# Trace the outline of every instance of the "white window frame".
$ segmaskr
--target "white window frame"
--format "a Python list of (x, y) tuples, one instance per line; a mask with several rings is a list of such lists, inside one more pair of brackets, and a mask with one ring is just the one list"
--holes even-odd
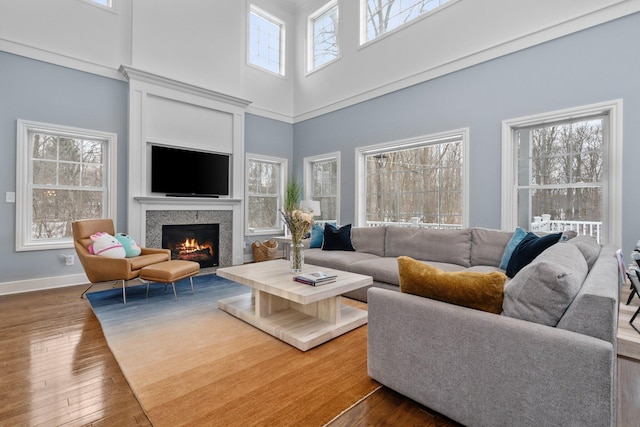
[(418, 16), (417, 17), (379, 35), (369, 40), (367, 38), (367, 32), (368, 28), (367, 21), (367, 0), (360, 0), (360, 32), (359, 43), (360, 47), (364, 47), (383, 39), (407, 27), (423, 20), (436, 13), (438, 13), (448, 7), (456, 3), (461, 0), (448, 0), (447, 3), (440, 5), (434, 9)]
[[(286, 53), (286, 29), (284, 21), (265, 11), (251, 4), (249, 10), (247, 22), (247, 44), (246, 61), (247, 65), (254, 68), (278, 77), (285, 77)], [(279, 66), (279, 70), (276, 74), (271, 70), (265, 68), (258, 64), (251, 63), (251, 20), (250, 16), (252, 13), (257, 15), (264, 19), (265, 19), (280, 27)]]
[[(337, 61), (341, 58), (340, 35), (340, 27), (339, 8), (337, 0), (332, 0), (319, 9), (308, 17), (307, 24), (307, 74), (310, 74), (331, 64)], [(320, 65), (315, 66), (314, 61), (315, 42), (314, 25), (317, 19), (333, 8), (336, 8), (336, 13), (338, 17), (338, 26), (336, 29), (336, 33), (337, 53), (336, 57)]]
[(31, 238), (33, 192), (31, 167), (32, 155), (32, 143), (29, 139), (29, 132), (41, 132), (78, 138), (107, 140), (104, 160), (106, 164), (104, 169), (105, 181), (103, 212), (104, 217), (113, 219), (116, 226), (117, 202), (117, 134), (113, 133), (23, 120), (18, 120), (17, 124), (16, 171), (16, 251), (28, 251), (73, 248), (73, 237), (58, 239), (35, 240)]
[[(249, 172), (249, 162), (253, 160), (263, 162), (279, 164), (281, 169), (279, 188), (278, 209), (282, 208), (284, 201), (285, 188), (288, 181), (288, 159), (284, 158), (255, 154), (247, 153), (245, 157), (245, 171)], [(245, 180), (245, 236), (282, 234), (284, 225), (281, 216), (277, 214), (277, 225), (273, 228), (269, 228), (253, 229), (249, 227), (249, 179), (246, 175)]]
[(340, 179), (341, 175), (341, 152), (334, 152), (320, 155), (306, 157), (303, 159), (304, 177), (304, 199), (306, 200), (313, 199), (313, 181), (312, 170), (313, 172), (312, 164), (318, 162), (334, 160), (336, 161), (336, 218), (332, 219), (318, 221), (320, 222), (335, 221), (339, 224), (340, 214), (340, 195), (341, 183)]
[(506, 120), (502, 122), (502, 184), (501, 225), (502, 229), (513, 230), (517, 225), (517, 162), (516, 131), (522, 128), (544, 125), (548, 123), (577, 120), (598, 115), (609, 115), (608, 127), (603, 128), (603, 132), (609, 132), (605, 137), (605, 150), (603, 154), (607, 167), (607, 182), (603, 188), (603, 212), (602, 243), (608, 243), (620, 246), (622, 238), (622, 159), (623, 134), (622, 111), (623, 103), (622, 99), (616, 100)]
[(355, 221), (357, 227), (366, 227), (366, 155), (417, 147), (425, 145), (431, 145), (440, 143), (452, 138), (457, 137), (461, 138), (463, 159), (462, 172), (462, 228), (467, 228), (469, 223), (469, 127), (455, 130), (421, 136), (413, 138), (356, 148), (355, 158), (356, 178)]

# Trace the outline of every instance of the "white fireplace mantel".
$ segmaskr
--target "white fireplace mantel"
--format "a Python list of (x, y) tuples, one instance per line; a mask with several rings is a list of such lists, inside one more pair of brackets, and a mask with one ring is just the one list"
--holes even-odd
[[(248, 101), (133, 68), (122, 66), (121, 71), (129, 81), (129, 94), (128, 195), (128, 232), (136, 237), (142, 245), (146, 242), (146, 212), (150, 210), (187, 210), (232, 211), (233, 264), (243, 264), (244, 222), (244, 116)], [(151, 192), (150, 175), (151, 143), (229, 154), (231, 159), (230, 196), (217, 198), (199, 197), (166, 197), (161, 194)]]

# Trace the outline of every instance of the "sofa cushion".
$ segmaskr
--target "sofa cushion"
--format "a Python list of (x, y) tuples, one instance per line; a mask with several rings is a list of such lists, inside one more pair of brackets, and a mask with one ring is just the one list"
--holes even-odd
[(504, 249), (502, 257), (499, 266), (501, 269), (506, 270), (510, 259), (514, 251), (519, 244), (524, 238), (527, 234), (527, 232), (521, 228), (517, 227)]
[(506, 246), (513, 233), (506, 231), (495, 230), (483, 228), (471, 228), (471, 239), (470, 262), (472, 266), (485, 265), (499, 267)]
[(352, 244), (356, 251), (370, 253), (381, 257), (385, 257), (385, 240), (387, 227), (357, 227), (351, 229), (351, 238)]
[(601, 247), (593, 237), (584, 235), (580, 235), (568, 241), (568, 243), (576, 246), (580, 251), (584, 257), (587, 263), (588, 269), (590, 270), (597, 259), (600, 253)]
[(351, 241), (351, 224), (345, 225), (339, 228), (329, 223), (325, 223), (324, 237), (322, 249), (326, 251), (336, 250), (343, 251), (354, 251)]
[(518, 245), (511, 256), (507, 266), (506, 272), (507, 276), (512, 278), (524, 267), (533, 261), (538, 255), (551, 246), (558, 242), (562, 233), (549, 234), (542, 237), (537, 236), (535, 233), (529, 232)]
[(398, 264), (400, 281), (400, 291), (470, 308), (476, 309), (498, 314), (502, 311), (503, 294), (506, 277), (502, 272), (483, 273), (463, 271), (459, 272), (444, 272), (437, 268), (402, 255), (397, 259)]
[(588, 269), (585, 259), (575, 245), (563, 243), (554, 245), (542, 253), (531, 263), (525, 267), (511, 280), (506, 284), (503, 306), (503, 315), (555, 327), (579, 291), (588, 273)]
[(398, 268), (398, 263), (396, 258), (388, 257), (375, 257), (375, 258), (357, 261), (350, 264), (346, 267), (349, 272), (371, 276), (374, 281), (392, 284), (397, 286), (399, 285)]
[(466, 267), (470, 267), (471, 229), (453, 230), (439, 230), (396, 227), (387, 227), (385, 256), (389, 257), (408, 256), (415, 259), (457, 264)]
[(347, 266), (356, 262), (369, 259), (380, 259), (377, 256), (363, 252), (347, 251), (324, 251), (321, 249), (308, 249), (304, 251), (305, 264), (347, 271)]

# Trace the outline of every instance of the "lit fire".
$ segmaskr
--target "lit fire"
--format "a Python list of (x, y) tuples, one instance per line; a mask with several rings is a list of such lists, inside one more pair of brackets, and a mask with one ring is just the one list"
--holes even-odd
[(193, 239), (188, 239), (188, 238), (178, 247), (181, 253), (183, 253), (187, 254), (202, 250), (204, 249), (208, 249), (208, 246), (203, 246), (199, 244), (195, 238)]

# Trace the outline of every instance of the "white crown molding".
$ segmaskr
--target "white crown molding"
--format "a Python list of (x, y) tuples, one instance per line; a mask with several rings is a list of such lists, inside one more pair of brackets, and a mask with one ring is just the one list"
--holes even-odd
[(0, 295), (6, 295), (51, 289), (76, 285), (85, 284), (89, 287), (90, 282), (85, 274), (76, 274), (74, 275), (58, 276), (9, 282), (0, 283)]
[(185, 93), (202, 97), (216, 101), (224, 102), (238, 107), (245, 108), (252, 102), (246, 100), (222, 93), (176, 80), (153, 73), (128, 66), (123, 65), (118, 69), (128, 80), (132, 79), (157, 85), (163, 87), (173, 89), (178, 89)]
[(284, 122), (290, 124), (294, 124), (293, 117), (290, 115), (281, 113), (262, 108), (254, 105), (252, 105), (247, 107), (246, 112), (247, 113), (262, 117), (279, 121)]
[(107, 66), (90, 62), (48, 50), (43, 49), (6, 39), (7, 38), (0, 38), (0, 50), (17, 55), (49, 63), (56, 65), (118, 80), (124, 80), (123, 76), (119, 73), (117, 69)]

